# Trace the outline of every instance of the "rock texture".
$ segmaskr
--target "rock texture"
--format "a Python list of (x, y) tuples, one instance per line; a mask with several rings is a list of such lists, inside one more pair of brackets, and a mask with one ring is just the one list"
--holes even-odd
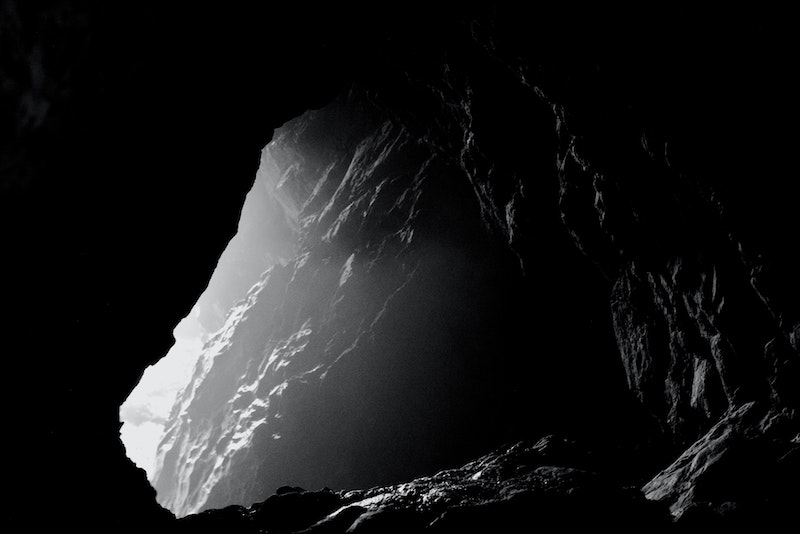
[[(800, 337), (795, 160), (797, 114), (792, 16), (757, 8), (710, 13), (677, 8), (517, 10), (488, 6), (462, 12), (404, 7), (387, 15), (333, 5), (318, 10), (268, 3), (234, 8), (3, 0), (0, 5), (0, 226), (8, 272), (3, 279), (7, 406), (11, 407), (12, 486), (28, 506), (9, 506), (36, 530), (135, 531), (175, 528), (237, 529), (246, 513), (239, 507), (176, 522), (156, 504), (143, 474), (124, 457), (118, 436), (118, 408), (146, 366), (168, 351), (172, 327), (191, 309), (237, 225), (238, 212), (273, 129), (310, 109), (320, 109), (354, 81), (377, 111), (353, 122), (348, 114), (331, 118), (339, 137), (275, 139), (287, 151), (306, 143), (325, 147), (296, 169), (272, 154), (297, 208), (298, 258), (272, 270), (232, 313), (178, 407), (162, 456), (162, 470), (184, 474), (179, 490), (161, 485), (178, 511), (263, 499), (281, 486), (381, 487), (351, 495), (362, 503), (323, 528), (383, 529), (385, 524), (435, 528), (417, 497), (437, 487), (436, 476), (405, 487), (388, 485), (464, 463), (501, 443), (561, 430), (586, 442), (605, 471), (643, 487), (654, 507), (670, 506), (678, 525), (764, 524), (791, 515), (796, 461)], [(504, 487), (542, 495), (544, 480), (571, 493), (589, 492), (589, 504), (565, 499), (565, 510), (594, 510), (612, 490), (592, 493), (596, 479), (569, 463), (517, 476), (503, 471), (496, 483), (461, 483), (472, 470), (450, 472), (442, 486), (473, 488), (454, 495), (453, 509), (476, 489), (493, 510), (505, 510)], [(265, 508), (277, 522), (296, 506), (310, 506), (299, 528), (329, 516), (346, 494), (284, 491)], [(384, 511), (366, 498), (413, 502), (414, 513)], [(483, 521), (477, 511), (451, 514), (451, 525)], [(259, 357), (247, 364), (248, 338)], [(251, 326), (277, 317), (266, 331)], [(217, 481), (205, 488), (191, 478)], [(211, 376), (220, 389), (202, 387)]]
[[(737, 87), (732, 78), (746, 66), (757, 76), (770, 66), (751, 65), (754, 54), (775, 55), (780, 45), (775, 40), (739, 41), (723, 34), (737, 51), (748, 48), (751, 55), (717, 58), (710, 72), (693, 74), (702, 94), (717, 92), (721, 109), (697, 102), (698, 94), (675, 83), (692, 64), (690, 55), (704, 52), (702, 29), (687, 27), (685, 48), (662, 48), (656, 43), (661, 35), (634, 34), (649, 46), (647, 63), (635, 54), (605, 57), (606, 47), (587, 55), (598, 63), (595, 72), (584, 72), (572, 80), (553, 83), (546, 75), (570, 70), (564, 64), (544, 62), (538, 71), (511, 52), (539, 43), (501, 24), (477, 38), (498, 61), (507, 65), (523, 85), (552, 105), (558, 133), (559, 212), (577, 247), (593, 260), (613, 284), (610, 301), (616, 339), (630, 389), (680, 448), (692, 441), (730, 408), (755, 399), (797, 408), (796, 385), (799, 379), (795, 338), (797, 312), (784, 296), (798, 294), (795, 278), (787, 268), (798, 261), (784, 253), (798, 222), (790, 210), (777, 212), (773, 203), (757, 192), (746, 205), (740, 201), (753, 190), (741, 180), (724, 180), (719, 176), (763, 176), (774, 192), (793, 190), (757, 151), (762, 144), (749, 129), (767, 124), (764, 117), (727, 116), (729, 101), (759, 94), (753, 79)], [(706, 117), (719, 121), (711, 131), (697, 131), (696, 123)], [(780, 279), (780, 295), (767, 296), (762, 289)], [(613, 85), (629, 70), (635, 72), (627, 86)], [(741, 147), (735, 160), (721, 156)], [(593, 100), (597, 95), (608, 96), (604, 101)], [(615, 42), (607, 49), (620, 52)]]
[(644, 486), (642, 490), (648, 499), (668, 503), (672, 514), (685, 526), (711, 526), (723, 519), (730, 524), (754, 527), (771, 525), (781, 528), (796, 519), (796, 513), (791, 511), (791, 503), (797, 501), (799, 495), (793, 480), (800, 466), (800, 448), (797, 415), (793, 412), (769, 410), (754, 403), (748, 403), (728, 413), (705, 435), (691, 446), (673, 463)]
[(666, 531), (670, 524), (666, 510), (648, 501), (634, 488), (623, 487), (616, 481), (591, 471), (589, 455), (576, 444), (554, 436), (548, 436), (536, 442), (519, 443), (499, 449), (462, 466), (395, 486), (378, 487), (368, 490), (307, 492), (299, 488), (284, 488), (265, 501), (247, 508), (234, 506), (221, 510), (208, 511), (176, 522), (175, 532), (212, 532), (217, 525), (224, 525), (233, 532), (304, 533), (432, 532), (513, 531), (540, 528), (610, 528), (624, 532), (647, 530), (654, 532)]

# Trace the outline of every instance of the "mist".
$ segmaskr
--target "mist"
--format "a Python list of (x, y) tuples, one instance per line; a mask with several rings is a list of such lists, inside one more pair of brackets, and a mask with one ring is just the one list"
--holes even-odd
[(222, 327), (233, 306), (244, 297), (265, 271), (276, 264), (285, 263), (294, 253), (296, 226), (294, 218), (296, 210), (279, 190), (280, 175), (265, 150), (254, 183), (243, 204), (237, 232), (222, 254), (207, 287), (188, 314), (176, 327), (173, 332), (175, 342), (167, 354), (155, 364), (146, 369), (140, 381), (120, 408), (121, 438), (129, 458), (147, 473), (148, 479), (152, 481), (156, 468), (156, 451), (164, 433), (165, 425), (179, 392), (188, 385), (198, 360), (210, 338)]

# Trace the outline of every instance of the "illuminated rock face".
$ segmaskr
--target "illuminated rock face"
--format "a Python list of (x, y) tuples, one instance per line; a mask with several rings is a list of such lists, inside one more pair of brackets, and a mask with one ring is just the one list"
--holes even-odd
[[(354, 95), (317, 112), (309, 113), (281, 128), (262, 154), (261, 170), (297, 210), (293, 214), (298, 232), (297, 258), (269, 268), (244, 299), (233, 306), (222, 328), (206, 344), (189, 386), (179, 395), (160, 446), (155, 484), (160, 502), (179, 515), (235, 503), (244, 505), (267, 497), (280, 485), (355, 487), (400, 480), (442, 466), (442, 458), (478, 452), (507, 430), (503, 415), (522, 395), (501, 390), (520, 381), (495, 379), (516, 332), (513, 320), (497, 318), (496, 313), (511, 313), (521, 301), (509, 288), (520, 276), (517, 259), (500, 244), (493, 246), (469, 187), (454, 167), (360, 97)], [(497, 361), (495, 370), (478, 361), (483, 354)]]

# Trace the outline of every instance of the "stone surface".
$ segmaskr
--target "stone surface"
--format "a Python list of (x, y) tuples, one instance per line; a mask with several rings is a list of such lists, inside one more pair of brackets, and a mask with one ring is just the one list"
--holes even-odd
[(682, 526), (709, 525), (722, 521), (763, 527), (768, 525), (783, 526), (797, 517), (790, 503), (798, 501), (798, 491), (793, 480), (798, 472), (800, 448), (797, 443), (798, 417), (794, 411), (771, 411), (754, 403), (749, 403), (730, 411), (705, 435), (692, 445), (672, 464), (641, 488), (647, 498), (668, 504), (671, 512)]
[(634, 488), (625, 488), (616, 481), (591, 471), (587, 463), (588, 453), (576, 444), (555, 436), (548, 436), (536, 442), (520, 442), (497, 450), (460, 467), (392, 486), (375, 487), (370, 490), (298, 492), (276, 495), (249, 508), (228, 508), (187, 517), (176, 522), (179, 530), (211, 528), (218, 521), (238, 525), (245, 532), (287, 533), (291, 532), (318, 533), (424, 532), (507, 531), (543, 528), (610, 528), (624, 532), (647, 530), (653, 532), (665, 531), (671, 523), (665, 507), (649, 502)]

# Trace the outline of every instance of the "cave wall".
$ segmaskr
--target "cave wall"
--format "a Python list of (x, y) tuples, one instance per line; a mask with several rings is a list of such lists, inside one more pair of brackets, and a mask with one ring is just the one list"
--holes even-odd
[[(2, 3), (1, 208), (3, 245), (9, 271), (4, 280), (10, 368), (5, 372), (11, 426), (22, 453), (11, 471), (20, 514), (37, 527), (79, 524), (86, 530), (134, 530), (166, 520), (142, 474), (125, 459), (118, 438), (118, 408), (146, 366), (167, 352), (172, 327), (188, 312), (236, 227), (238, 210), (257, 170), (259, 150), (283, 121), (330, 101), (348, 79), (362, 82), (403, 127), (465, 172), (486, 223), (507, 243), (534, 288), (568, 287), (570, 298), (545, 300), (564, 309), (545, 315), (561, 319), (580, 295), (593, 295), (571, 323), (552, 320), (574, 359), (553, 365), (564, 372), (576, 361), (606, 369), (615, 361), (653, 426), (653, 439), (678, 451), (708, 430), (726, 409), (751, 400), (796, 410), (798, 334), (795, 183), (791, 173), (796, 108), (788, 17), (763, 11), (706, 14), (695, 10), (563, 13), (541, 10), (532, 18), (493, 9), (467, 14), (399, 10), (389, 17), (332, 7), (313, 13), (273, 5), (236, 10), (51, 2), (39, 6), (7, 0)], [(563, 272), (543, 251), (586, 255), (598, 268)], [(524, 120), (512, 127), (500, 126), (533, 115), (553, 126), (554, 137), (530, 133)], [(606, 391), (627, 404), (625, 389), (586, 382), (587, 391)], [(568, 249), (554, 235), (553, 213), (577, 248)], [(562, 398), (569, 413), (581, 414), (582, 403)], [(535, 179), (550, 163), (554, 162), (553, 181)], [(549, 147), (556, 153), (542, 161), (532, 145)], [(575, 285), (550, 284), (573, 276)]]

